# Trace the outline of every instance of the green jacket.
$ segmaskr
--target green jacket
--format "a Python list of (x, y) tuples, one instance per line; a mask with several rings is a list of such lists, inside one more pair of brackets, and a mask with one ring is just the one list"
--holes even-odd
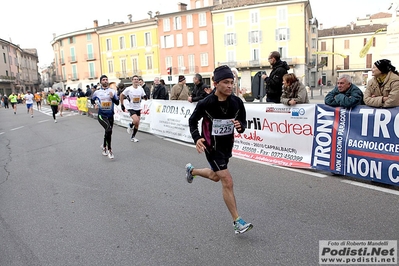
[(53, 93), (55, 94), (48, 94), (47, 101), (50, 105), (58, 105), (61, 100), (59, 96), (60, 95)]

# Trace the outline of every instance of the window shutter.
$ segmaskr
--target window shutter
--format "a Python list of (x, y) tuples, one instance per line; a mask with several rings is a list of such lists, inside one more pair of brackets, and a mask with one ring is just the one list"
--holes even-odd
[(248, 43), (251, 44), (251, 31), (249, 31), (248, 34)]
[(259, 35), (259, 43), (262, 43), (262, 31), (260, 30), (258, 31)]
[(278, 41), (279, 40), (278, 37), (279, 29), (275, 29), (275, 40)]
[(290, 40), (290, 28), (287, 28), (287, 41)]

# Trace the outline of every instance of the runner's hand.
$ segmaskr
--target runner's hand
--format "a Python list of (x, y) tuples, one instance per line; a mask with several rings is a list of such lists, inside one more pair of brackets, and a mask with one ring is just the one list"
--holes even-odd
[(201, 153), (205, 151), (206, 147), (204, 144), (205, 140), (204, 138), (200, 138), (202, 139), (198, 139), (196, 143), (196, 148), (199, 154), (200, 153)]

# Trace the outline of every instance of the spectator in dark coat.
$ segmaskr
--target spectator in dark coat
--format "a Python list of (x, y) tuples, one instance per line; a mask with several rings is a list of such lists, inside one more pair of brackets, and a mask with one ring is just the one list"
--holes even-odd
[(325, 104), (330, 106), (337, 107), (351, 108), (359, 105), (363, 104), (363, 93), (356, 85), (352, 84), (352, 80), (350, 76), (346, 74), (344, 74), (339, 77), (336, 87), (326, 95), (325, 100)]
[(152, 97), (154, 99), (159, 99), (168, 100), (168, 96), (167, 89), (160, 83), (160, 79), (157, 77), (155, 77), (154, 80), (154, 87)]
[(205, 88), (206, 84), (203, 83), (202, 77), (201, 75), (197, 73), (193, 78), (194, 87), (192, 92), (191, 96), (188, 97), (188, 101), (192, 103), (193, 102), (197, 102), (202, 99), (204, 99), (207, 95), (206, 91), (205, 93)]
[(270, 53), (268, 60), (271, 66), (272, 66), (272, 70), (269, 76), (267, 74), (263, 74), (262, 77), (265, 81), (266, 85), (266, 101), (274, 103), (280, 103), (282, 92), (282, 86), (283, 76), (288, 73), (288, 71), (290, 68), (285, 61), (281, 61), (280, 56), (280, 52), (274, 51)]

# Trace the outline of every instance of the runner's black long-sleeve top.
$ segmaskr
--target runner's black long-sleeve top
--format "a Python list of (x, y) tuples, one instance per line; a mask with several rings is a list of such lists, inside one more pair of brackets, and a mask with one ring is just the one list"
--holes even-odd
[[(189, 119), (190, 132), (195, 144), (200, 137), (205, 139), (205, 145), (208, 151), (216, 157), (229, 158), (232, 156), (232, 151), (234, 140), (234, 130), (231, 134), (222, 136), (216, 136), (212, 135), (212, 123), (213, 119), (231, 119), (238, 120), (241, 124), (241, 128), (237, 133), (243, 133), (247, 125), (246, 116), (246, 111), (242, 100), (238, 97), (233, 95), (229, 96), (226, 101), (219, 101), (217, 96), (212, 93), (204, 99), (199, 101), (195, 109)], [(202, 123), (202, 130), (200, 134), (198, 127), (198, 123), (201, 118), (203, 118)]]

